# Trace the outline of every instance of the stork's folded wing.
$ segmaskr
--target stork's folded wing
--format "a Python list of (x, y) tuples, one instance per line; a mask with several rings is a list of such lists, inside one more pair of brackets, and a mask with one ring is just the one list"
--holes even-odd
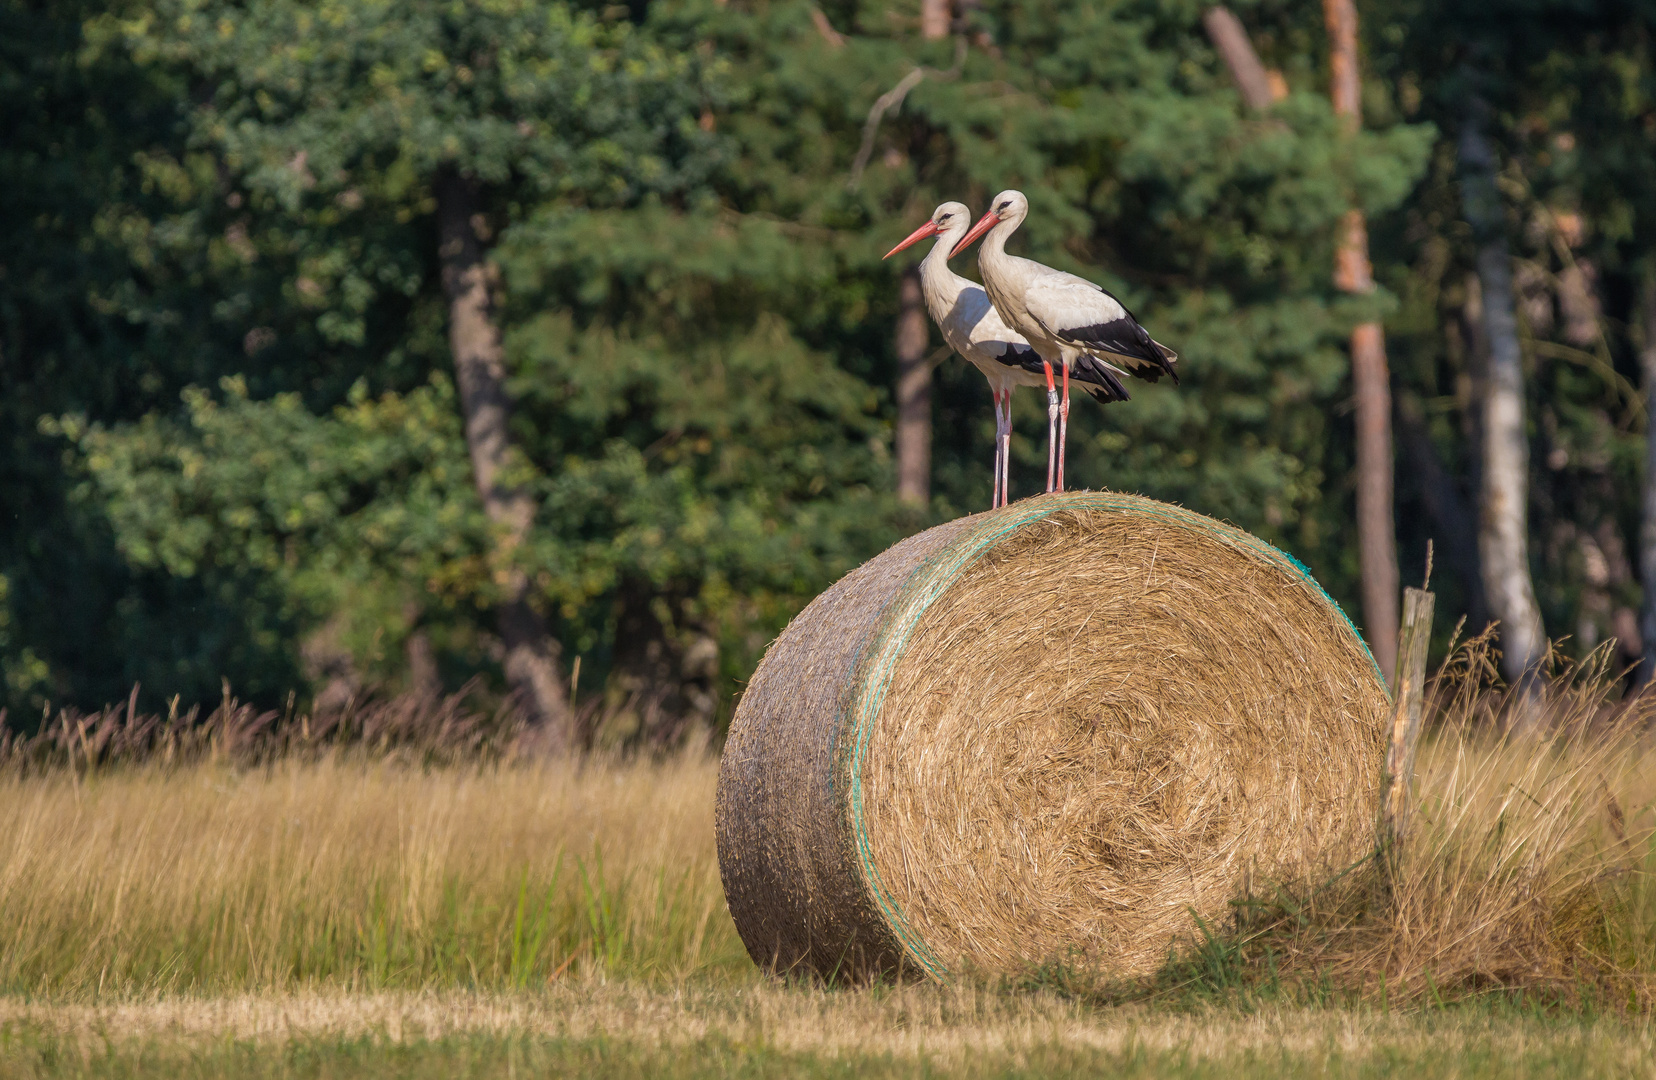
[(1054, 337), (1076, 347), (1098, 354), (1121, 366), (1132, 376), (1154, 382), (1166, 373), (1179, 381), (1172, 367), (1173, 354), (1156, 343), (1119, 300), (1101, 288), (1072, 275), (1055, 273), (1050, 279), (1033, 284), (1024, 295), (1029, 313)]

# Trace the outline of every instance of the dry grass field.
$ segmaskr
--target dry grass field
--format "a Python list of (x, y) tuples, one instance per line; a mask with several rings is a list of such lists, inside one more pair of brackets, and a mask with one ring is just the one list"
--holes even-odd
[(64, 772), (0, 783), (0, 987), (8, 992), (74, 1000), (163, 994), (282, 993), (321, 985), (355, 990), (520, 989), (597, 976), (671, 980), (744, 974), (751, 968), (723, 906), (711, 829), (715, 763), (700, 756), (660, 765), (417, 768), (369, 760), (283, 761), (253, 770), (203, 764), (177, 769), (138, 767), (85, 776)]
[(1648, 1018), (1656, 981), (1656, 894), (1651, 883), (1656, 767), (1643, 716), (1606, 712), (1601, 681), (1579, 672), (1548, 687), (1537, 704), (1550, 735), (1509, 741), (1489, 735), (1496, 700), (1481, 692), (1443, 698), (1439, 726), (1423, 750), (1417, 827), (1388, 875), (1371, 859), (1328, 882), (1260, 883), (1239, 895), (1231, 924), (1199, 928), (1154, 978), (1127, 981), (1051, 963), (1003, 985), (828, 987), (768, 980), (749, 963), (724, 908), (713, 845), (714, 760), (700, 753), (662, 762), (587, 762), (581, 766), (388, 759), (356, 746), (239, 761), (198, 758), (0, 769), (0, 1077), (611, 1075), (1082, 1075), (1105, 1069), (1128, 1076), (1652, 1075), (1656, 1046)]

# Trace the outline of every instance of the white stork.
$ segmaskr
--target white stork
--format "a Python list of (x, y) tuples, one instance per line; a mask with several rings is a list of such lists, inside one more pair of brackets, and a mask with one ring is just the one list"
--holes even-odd
[[(1005, 325), (983, 288), (947, 268), (951, 253), (971, 226), (970, 209), (958, 202), (946, 202), (938, 206), (929, 220), (886, 254), (887, 259), (929, 235), (941, 237), (920, 265), (922, 290), (929, 313), (942, 332), (947, 344), (981, 371), (990, 384), (995, 405), (996, 425), (996, 448), (993, 508), (1007, 503), (1011, 420), (1011, 392), (1018, 386), (1045, 386), (1053, 392), (1052, 371), (1026, 339)], [(1126, 401), (1129, 397), (1120, 380), (1121, 371), (1087, 354), (1076, 362), (1075, 377), (1099, 402)]]
[[(1049, 446), (1048, 490), (1063, 490), (1064, 445), (1067, 434), (1069, 379), (1083, 357), (1098, 356), (1122, 367), (1130, 375), (1155, 383), (1164, 373), (1178, 383), (1174, 352), (1156, 342), (1117, 298), (1090, 281), (1005, 252), (1005, 242), (1026, 218), (1029, 204), (1021, 191), (1007, 190), (995, 196), (988, 211), (951, 252), (958, 253), (987, 232), (978, 258), (986, 292), (1003, 320), (1028, 340), (1045, 363), (1050, 388), (1052, 364), (1063, 367), (1062, 403), (1049, 393), (1049, 440), (1057, 444), (1055, 486), (1053, 455)], [(1054, 425), (1058, 429), (1055, 441), (1050, 436)]]

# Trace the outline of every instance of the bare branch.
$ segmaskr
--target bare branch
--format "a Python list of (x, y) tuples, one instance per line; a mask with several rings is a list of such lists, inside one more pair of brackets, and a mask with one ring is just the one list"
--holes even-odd
[(893, 87), (874, 102), (865, 121), (862, 141), (852, 166), (848, 189), (855, 190), (871, 156), (880, 124), (885, 114), (900, 107), (908, 93), (928, 77), (941, 81), (950, 81), (959, 77), (963, 69), (967, 48), (965, 36), (957, 36), (955, 61), (951, 69), (944, 71), (917, 66)]
[(812, 21), (819, 34), (831, 48), (838, 49), (844, 46), (846, 40), (832, 26), (823, 12), (818, 8), (813, 7), (810, 12)]

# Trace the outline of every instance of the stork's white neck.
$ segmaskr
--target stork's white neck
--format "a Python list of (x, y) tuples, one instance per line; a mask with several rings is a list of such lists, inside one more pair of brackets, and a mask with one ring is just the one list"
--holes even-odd
[(997, 262), (1006, 256), (1004, 250), (1007, 239), (1022, 225), (1023, 215), (1002, 219), (987, 233), (980, 247), (980, 263), (986, 260)]
[(951, 252), (970, 227), (969, 222), (952, 226), (940, 233), (936, 241), (919, 266), (923, 294), (934, 321), (941, 325), (954, 306), (955, 300), (966, 282), (951, 271), (948, 265)]
[(986, 290), (1003, 317), (1014, 327), (1027, 334), (1029, 329), (1020, 326), (1017, 314), (1018, 302), (1012, 285), (1013, 268), (1004, 249), (1007, 238), (1022, 224), (1023, 214), (1001, 220), (988, 231), (979, 248), (979, 267)]
[(929, 270), (934, 273), (946, 269), (953, 248), (968, 230), (971, 225), (967, 222), (951, 226), (938, 234), (938, 238), (922, 262), (922, 272)]

